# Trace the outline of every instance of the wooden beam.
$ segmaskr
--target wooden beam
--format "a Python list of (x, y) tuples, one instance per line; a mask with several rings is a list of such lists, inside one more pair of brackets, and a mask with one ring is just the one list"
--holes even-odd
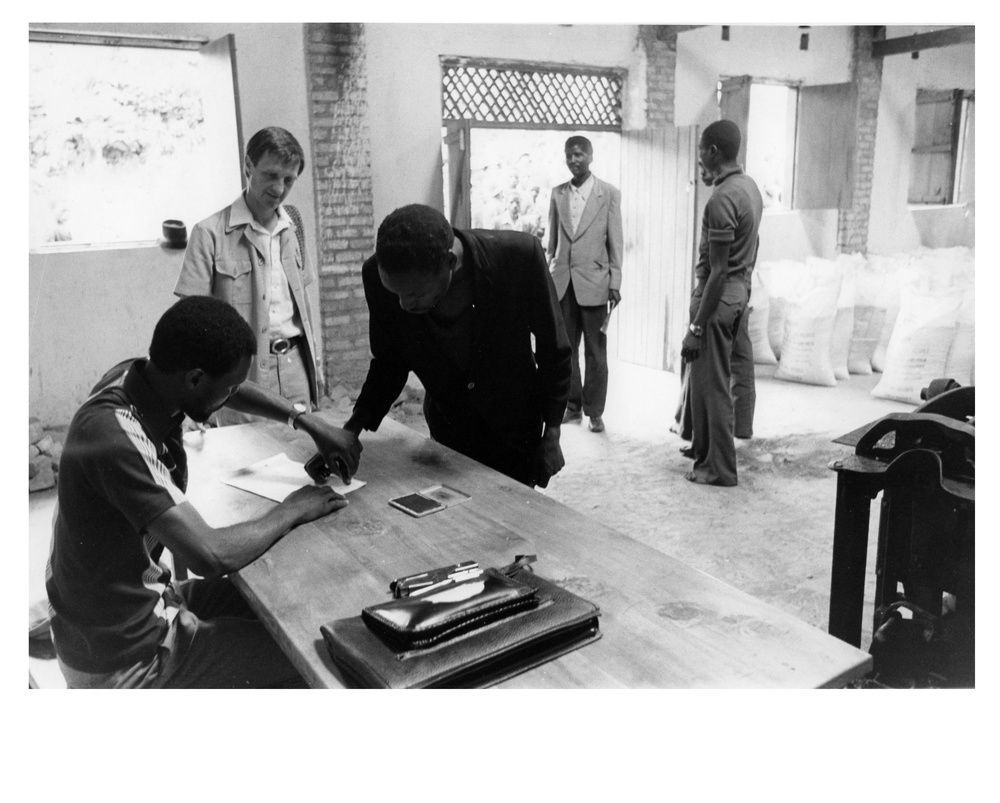
[(935, 31), (873, 42), (872, 47), (872, 58), (879, 58), (896, 54), (917, 52), (921, 50), (948, 46), (958, 44), (975, 44), (975, 26), (959, 26)]
[(671, 37), (684, 32), (701, 28), (707, 26), (703, 25), (656, 25), (656, 37), (661, 41), (665, 41)]

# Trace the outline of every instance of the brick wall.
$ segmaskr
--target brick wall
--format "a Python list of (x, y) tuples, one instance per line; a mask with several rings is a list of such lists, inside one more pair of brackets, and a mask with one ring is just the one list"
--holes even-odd
[(675, 79), (677, 48), (677, 33), (669, 26), (640, 25), (638, 37), (646, 57), (646, 127), (657, 128), (674, 124)]
[(367, 119), (367, 92), (365, 38), (364, 25), (353, 23), (317, 23), (305, 25), (307, 82), (318, 233), (318, 263), (320, 287), (320, 311), (327, 389), (342, 385), (351, 390), (359, 390), (369, 366), (368, 315), (361, 278), (362, 262), (372, 253), (375, 237), (373, 214), (370, 138)]
[(865, 253), (867, 249), (872, 190), (879, 97), (881, 90), (882, 60), (871, 57), (872, 43), (876, 37), (884, 38), (884, 28), (873, 26), (855, 26), (851, 65), (852, 78), (857, 88), (856, 131), (854, 159), (854, 181), (849, 205), (841, 209), (838, 216), (837, 248), (840, 253)]

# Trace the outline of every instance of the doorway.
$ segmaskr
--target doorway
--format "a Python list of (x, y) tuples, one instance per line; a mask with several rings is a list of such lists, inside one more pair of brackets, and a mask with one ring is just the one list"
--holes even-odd
[[(548, 242), (548, 220), (551, 189), (571, 178), (565, 163), (564, 148), (566, 139), (578, 132), (563, 130), (542, 130), (470, 127), (469, 197), (472, 228), (509, 229), (528, 232), (538, 237), (546, 247)], [(591, 166), (593, 174), (620, 187), (620, 133), (605, 131), (583, 131), (594, 147), (594, 161)]]

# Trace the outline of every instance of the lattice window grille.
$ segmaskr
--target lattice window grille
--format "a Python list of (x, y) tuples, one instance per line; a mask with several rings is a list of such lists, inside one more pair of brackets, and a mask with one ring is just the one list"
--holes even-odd
[(584, 127), (605, 127), (621, 129), (622, 79), (614, 74), (563, 72), (524, 69), (444, 64), (443, 69), (443, 115), (445, 119), (490, 123), (538, 125), (570, 125)]

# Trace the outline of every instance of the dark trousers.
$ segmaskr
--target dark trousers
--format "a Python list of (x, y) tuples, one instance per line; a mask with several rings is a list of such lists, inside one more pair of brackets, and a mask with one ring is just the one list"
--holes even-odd
[(171, 585), (165, 592), (167, 605), (179, 608), (155, 657), (116, 671), (95, 674), (80, 672), (60, 663), (70, 688), (249, 688), (272, 687), (301, 688), (307, 685), (227, 576), (222, 578), (189, 580)]
[[(730, 361), (731, 369), (731, 391), (734, 409), (734, 437), (742, 439), (752, 439), (756, 399), (754, 362), (752, 344), (748, 329), (748, 325), (750, 313), (749, 308), (741, 319), (734, 343)], [(676, 426), (673, 430), (684, 440), (690, 441), (692, 437), (691, 409), (689, 391), (690, 379), (688, 361), (682, 361), (680, 371), (681, 388), (675, 418)]]
[(538, 473), (537, 457), (538, 447), (541, 441), (542, 424), (540, 415), (538, 432), (521, 439), (522, 449), (500, 441), (489, 425), (473, 410), (460, 420), (451, 419), (433, 400), (426, 391), (423, 408), (426, 422), (432, 439), (529, 487), (535, 487)]
[[(747, 289), (741, 275), (727, 279), (718, 307), (706, 323), (699, 356), (688, 365), (692, 431), (693, 473), (704, 483), (733, 486), (737, 484), (736, 451), (734, 441), (734, 408), (731, 390), (732, 375), (731, 360), (735, 342), (742, 320), (746, 313)], [(703, 286), (699, 283), (692, 295), (692, 318), (700, 305)]]
[(752, 437), (756, 398), (754, 362), (752, 344), (748, 329), (750, 312), (748, 308), (742, 316), (734, 342), (730, 361), (732, 374), (731, 387), (734, 409), (734, 434), (736, 438), (747, 439)]
[[(581, 412), (591, 418), (603, 415), (606, 403), (608, 376), (607, 351), (607, 335), (601, 331), (607, 312), (607, 304), (596, 306), (582, 306), (578, 304), (571, 282), (560, 302), (565, 328), (572, 350), (571, 366), (572, 370), (570, 391), (567, 404), (567, 412)], [(581, 338), (584, 344), (585, 374), (581, 374), (579, 351)]]

